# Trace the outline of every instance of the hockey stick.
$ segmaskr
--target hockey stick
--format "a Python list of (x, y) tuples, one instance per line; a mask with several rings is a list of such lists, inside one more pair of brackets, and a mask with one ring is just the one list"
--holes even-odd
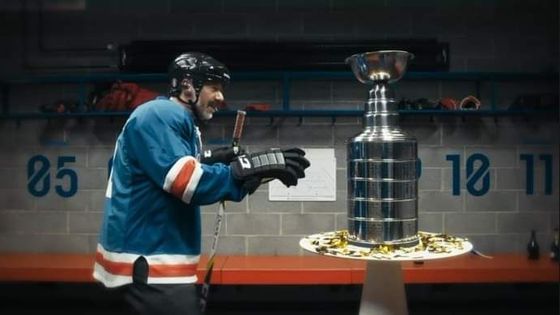
[[(209, 296), (210, 282), (215, 261), (215, 257), (218, 243), (219, 234), (220, 232), (225, 210), (225, 201), (220, 201), (218, 208), (218, 212), (216, 218), (212, 245), (210, 251), (209, 259), (207, 263), (207, 269), (201, 291), (200, 308), (202, 313), (205, 312)], [(246, 113), (245, 111), (238, 110), (237, 113), (234, 129), (232, 143), (235, 153), (238, 153), (239, 147), (239, 143), (241, 136)]]

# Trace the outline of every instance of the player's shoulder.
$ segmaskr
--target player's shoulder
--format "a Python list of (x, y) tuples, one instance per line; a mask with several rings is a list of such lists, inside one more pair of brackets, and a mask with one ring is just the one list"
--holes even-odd
[(141, 120), (142, 122), (155, 123), (159, 122), (168, 123), (175, 123), (188, 124), (193, 123), (193, 121), (189, 111), (179, 104), (167, 98), (161, 97), (150, 101), (140, 106), (132, 113), (131, 118), (135, 118)]
[(183, 108), (176, 103), (167, 98), (163, 97), (159, 97), (155, 99), (147, 102), (137, 108), (133, 113), (133, 115), (147, 115), (154, 114), (181, 113)]

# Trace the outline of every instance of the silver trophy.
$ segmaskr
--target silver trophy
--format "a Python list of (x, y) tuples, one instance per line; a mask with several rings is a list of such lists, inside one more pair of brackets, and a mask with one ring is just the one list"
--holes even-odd
[(410, 246), (418, 244), (418, 233), (417, 141), (399, 128), (398, 121), (397, 103), (389, 86), (400, 79), (405, 73), (408, 61), (413, 59), (413, 55), (405, 51), (387, 50), (352, 55), (346, 59), (356, 77), (360, 82), (372, 85), (365, 108), (363, 122), (364, 130), (348, 140), (347, 147), (348, 179), (348, 222), (349, 242), (354, 245), (370, 247), (380, 244)]

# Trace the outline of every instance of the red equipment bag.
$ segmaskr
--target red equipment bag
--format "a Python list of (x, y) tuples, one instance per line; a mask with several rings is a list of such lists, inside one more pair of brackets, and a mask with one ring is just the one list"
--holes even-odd
[(128, 111), (133, 110), (140, 105), (148, 101), (155, 99), (160, 93), (141, 87), (137, 83), (117, 82), (112, 85), (112, 86), (108, 93), (95, 105), (96, 110), (105, 111)]

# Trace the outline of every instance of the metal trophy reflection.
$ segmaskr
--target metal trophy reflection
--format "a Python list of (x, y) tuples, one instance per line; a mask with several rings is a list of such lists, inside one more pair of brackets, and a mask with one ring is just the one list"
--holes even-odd
[(350, 56), (346, 61), (351, 67), (354, 74), (360, 82), (372, 85), (365, 107), (363, 122), (364, 128), (362, 132), (348, 140), (347, 146), (348, 194), (348, 221), (349, 243), (361, 246), (368, 246), (380, 244), (403, 245), (415, 246), (418, 242), (417, 231), (418, 233), (417, 144), (416, 139), (399, 128), (398, 121), (397, 103), (389, 86), (404, 76), (408, 61), (414, 57), (409, 52), (392, 50), (363, 53)]

